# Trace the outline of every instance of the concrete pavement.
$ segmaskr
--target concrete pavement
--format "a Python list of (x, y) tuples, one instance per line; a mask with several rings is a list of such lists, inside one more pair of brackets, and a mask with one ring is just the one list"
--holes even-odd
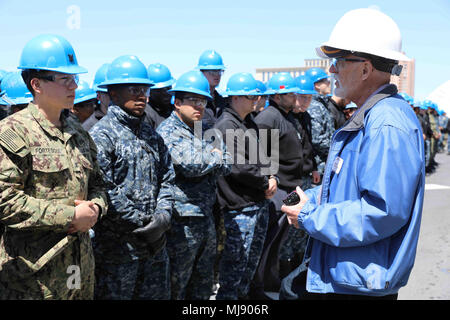
[(433, 174), (426, 176), (426, 187), (420, 234), (416, 258), (414, 266), (407, 285), (399, 290), (398, 300), (450, 300), (450, 156), (445, 153), (436, 154), (436, 160), (439, 164), (436, 170)]

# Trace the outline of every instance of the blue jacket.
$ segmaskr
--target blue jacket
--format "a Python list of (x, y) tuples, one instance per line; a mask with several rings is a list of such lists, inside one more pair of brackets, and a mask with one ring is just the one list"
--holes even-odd
[(379, 296), (397, 293), (400, 287), (405, 286), (414, 263), (419, 233), (424, 193), (425, 176), (424, 171), (424, 147), (421, 127), (411, 107), (397, 95), (395, 86), (390, 85), (372, 98), (384, 98), (371, 107), (367, 101), (361, 108), (342, 128), (334, 133), (326, 165), (322, 186), (305, 191), (309, 199), (299, 214), (298, 222), (311, 235), (305, 259), (310, 258), (307, 276), (307, 290), (311, 292), (324, 293), (357, 294)]
[(151, 216), (155, 214), (172, 215), (173, 200), (172, 185), (174, 183), (175, 175), (170, 156), (162, 138), (157, 134), (151, 126), (143, 121), (144, 117), (139, 118), (128, 114), (118, 106), (111, 105), (106, 115), (90, 129), (90, 133), (97, 146), (99, 165), (104, 176), (109, 205), (108, 214), (94, 227), (95, 233), (93, 240), (96, 259), (116, 263), (120, 263), (148, 257), (150, 253), (147, 244), (133, 234), (132, 231), (145, 225), (149, 222)]

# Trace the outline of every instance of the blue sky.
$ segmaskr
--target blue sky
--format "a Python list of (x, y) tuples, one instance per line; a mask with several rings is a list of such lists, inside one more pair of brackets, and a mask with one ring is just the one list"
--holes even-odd
[[(221, 54), (227, 68), (220, 86), (224, 88), (229, 77), (236, 72), (250, 72), (254, 74), (256, 68), (304, 66), (304, 58), (316, 58), (314, 47), (327, 40), (338, 19), (349, 10), (364, 7), (375, 6), (393, 18), (400, 28), (403, 38), (403, 49), (409, 57), (416, 59), (415, 98), (422, 100), (437, 87), (450, 78), (449, 54), (450, 50), (450, 0), (379, 0), (337, 1), (333, 0), (311, 1), (296, 0), (278, 1), (255, 0), (227, 1), (167, 1), (141, 0), (115, 1), (94, 0), (26, 1), (0, 0), (0, 69), (11, 71), (17, 69), (22, 49), (26, 42), (36, 35), (43, 33), (55, 33), (66, 37), (75, 49), (79, 64), (90, 70), (81, 78), (90, 82), (99, 66), (123, 54), (135, 54), (146, 66), (158, 62), (167, 65), (175, 78), (195, 67), (202, 52), (207, 49), (213, 49)], [(78, 11), (80, 19), (76, 19)]]

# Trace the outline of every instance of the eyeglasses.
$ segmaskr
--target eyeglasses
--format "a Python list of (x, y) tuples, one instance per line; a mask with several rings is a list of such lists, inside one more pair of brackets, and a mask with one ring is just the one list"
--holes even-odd
[(89, 100), (76, 104), (75, 106), (80, 109), (87, 108), (92, 108), (94, 109), (97, 105), (97, 101), (95, 100)]
[(244, 95), (246, 96), (243, 96), (249, 100), (253, 101), (257, 100), (259, 96), (255, 95)]
[(218, 70), (202, 70), (202, 71), (210, 74), (211, 75), (221, 75), (219, 76), (223, 75), (224, 71), (225, 70), (220, 70), (220, 69)]
[(129, 93), (134, 96), (138, 96), (145, 95), (147, 98), (150, 94), (150, 87), (146, 86), (128, 86), (127, 88)]
[[(362, 62), (369, 61), (366, 59), (348, 58), (334, 58), (332, 61), (331, 65), (337, 70), (335, 71), (339, 71), (338, 63), (341, 61), (356, 62)], [(343, 66), (340, 63), (341, 67)]]
[(40, 76), (39, 79), (56, 82), (61, 84), (67, 87), (71, 85), (73, 81), (74, 83), (78, 85), (79, 81), (79, 77), (80, 76), (76, 75), (66, 74), (68, 75), (64, 75), (61, 77), (57, 77), (56, 75)]
[(279, 94), (287, 97), (295, 97), (298, 95), (296, 93), (292, 92), (291, 93)]
[(189, 103), (189, 105), (203, 107), (203, 108), (206, 107), (208, 101), (207, 100), (207, 99), (198, 98), (194, 97), (185, 97), (184, 96), (183, 101), (186, 101), (186, 99)]

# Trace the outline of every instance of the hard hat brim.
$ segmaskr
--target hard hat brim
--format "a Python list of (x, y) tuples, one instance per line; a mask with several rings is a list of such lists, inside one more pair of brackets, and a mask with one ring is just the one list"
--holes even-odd
[(410, 61), (411, 59), (402, 53), (389, 50), (375, 49), (368, 50), (364, 48), (352, 48), (338, 47), (327, 42), (316, 48), (316, 53), (319, 57), (326, 58), (335, 58), (344, 56), (353, 52), (359, 52), (373, 55), (388, 59), (399, 61)]
[(227, 96), (241, 96), (252, 95), (257, 96), (261, 95), (261, 92), (256, 90), (252, 90), (248, 91), (244, 90), (240, 90), (236, 91), (225, 91), (224, 95), (225, 94)]
[(123, 79), (117, 79), (103, 82), (97, 85), (97, 88), (106, 88), (111, 85), (128, 84), (136, 84), (152, 86), (153, 84), (150, 80), (139, 78), (125, 78)]
[(100, 88), (96, 85), (95, 84), (94, 89), (96, 92), (102, 92), (106, 93), (107, 91), (107, 89), (105, 88)]
[(181, 88), (172, 89), (168, 91), (169, 93), (173, 95), (177, 92), (183, 92), (194, 93), (203, 96), (207, 97), (210, 100), (212, 100), (212, 96), (211, 95), (204, 92), (204, 91), (192, 88), (185, 88), (181, 87)]
[(223, 65), (209, 65), (207, 66), (198, 66), (194, 69), (199, 70), (225, 70), (225, 66)]
[(167, 81), (155, 83), (151, 86), (151, 89), (159, 89), (171, 86), (175, 83), (175, 79), (173, 78)]
[(317, 94), (317, 91), (313, 90), (305, 90), (299, 89), (297, 92), (297, 94), (306, 95), (310, 95)]
[(29, 98), (24, 97), (16, 98), (11, 98), (7, 97), (7, 100), (3, 99), (3, 97), (0, 97), (0, 105), (8, 106), (9, 105), (27, 104), (31, 102), (34, 99), (31, 97), (27, 97)]
[(74, 104), (80, 103), (83, 102), (94, 99), (96, 99), (97, 95), (96, 93), (93, 93), (76, 99), (74, 100)]
[(88, 73), (88, 70), (85, 68), (77, 65), (74, 65), (70, 66), (66, 66), (53, 68), (49, 68), (33, 66), (19, 66), (18, 69), (26, 70), (27, 69), (41, 70), (59, 72), (59, 73), (68, 74), (79, 74)]
[(268, 89), (265, 94), (273, 95), (278, 94), (295, 93), (297, 93), (300, 89), (297, 87), (291, 87), (293, 88), (286, 89), (282, 89), (276, 90), (272, 89)]

